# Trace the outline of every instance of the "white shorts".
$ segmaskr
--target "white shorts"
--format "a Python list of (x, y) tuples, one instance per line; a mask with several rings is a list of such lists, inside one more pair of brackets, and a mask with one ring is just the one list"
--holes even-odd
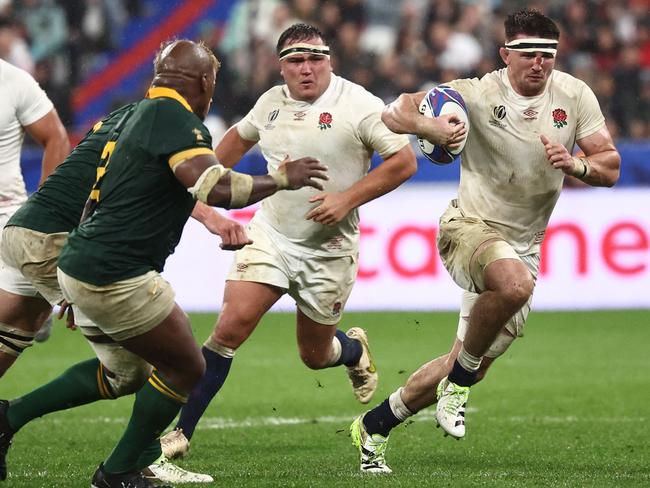
[(25, 296), (41, 296), (52, 305), (60, 303), (63, 298), (57, 281), (56, 268), (59, 254), (67, 241), (68, 232), (48, 234), (17, 226), (11, 226), (2, 229), (2, 241), (0, 241), (0, 254), (3, 265), (0, 271), (0, 288), (15, 294)]
[(268, 226), (252, 222), (246, 230), (253, 243), (235, 252), (235, 259), (226, 279), (264, 283), (275, 286), (284, 290), (294, 299), (299, 310), (315, 322), (326, 325), (335, 325), (340, 321), (342, 313), (355, 281), (358, 267), (358, 255), (331, 256), (315, 256), (311, 248), (296, 245)]
[[(522, 337), (524, 326), (531, 308), (532, 298), (532, 294), (528, 301), (506, 324), (503, 330), (497, 337), (486, 353), (485, 357), (495, 358), (501, 355), (505, 352), (516, 337)], [(460, 341), (464, 340), (468, 326), (470, 313), (479, 294), (467, 291), (463, 291), (459, 320), (457, 331), (457, 337)], [(520, 258), (528, 268), (535, 280), (538, 274), (539, 262), (539, 254), (520, 256)]]
[(37, 297), (41, 296), (34, 286), (21, 274), (19, 270), (6, 264), (0, 257), (0, 289), (7, 291), (16, 295), (31, 297)]
[[(457, 200), (452, 200), (441, 217), (437, 242), (440, 258), (452, 278), (462, 289), (472, 292), (479, 292), (485, 289), (483, 271), (493, 261), (504, 258), (519, 259), (517, 252), (508, 244), (500, 233), (491, 227), (484, 221), (478, 218), (466, 216), (458, 205)], [(478, 255), (476, 251), (487, 241), (494, 241)]]
[[(0, 256), (0, 288), (11, 293), (22, 296), (34, 297), (41, 296), (35, 288), (22, 274), (19, 270), (5, 263)], [(5, 212), (0, 212), (0, 245), (2, 241), (2, 233), (4, 227), (11, 216), (14, 210), (9, 213)]]

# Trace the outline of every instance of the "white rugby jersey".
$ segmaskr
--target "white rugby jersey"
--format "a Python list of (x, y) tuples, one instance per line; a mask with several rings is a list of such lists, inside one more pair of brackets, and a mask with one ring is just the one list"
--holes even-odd
[(53, 109), (53, 104), (35, 80), (26, 72), (0, 59), (0, 216), (5, 220), (10, 215), (26, 200), (27, 196), (20, 166), (20, 156), (24, 133), (23, 127), (31, 124), (39, 120)]
[(552, 212), (561, 190), (564, 174), (561, 170), (554, 169), (547, 158), (539, 134), (545, 134), (553, 143), (562, 143), (571, 153), (576, 141), (595, 133), (603, 127), (605, 122), (595, 95), (584, 82), (564, 72), (552, 71), (543, 94), (531, 97), (520, 96), (513, 90), (505, 68), (487, 74), (480, 79), (463, 79), (445, 83), (460, 92), (469, 110), (470, 130), (462, 156), (458, 205), (467, 216), (479, 217), (499, 231), (519, 254), (537, 253)]
[[(329, 87), (314, 103), (292, 100), (286, 85), (273, 87), (261, 96), (251, 111), (237, 125), (238, 135), (247, 140), (258, 141), (269, 171), (276, 170), (287, 154), (291, 160), (309, 156), (316, 158), (327, 167), (329, 180), (322, 182), (326, 192), (338, 192), (348, 189), (368, 172), (372, 155), (375, 150), (384, 160), (398, 151), (409, 143), (407, 136), (392, 133), (381, 121), (383, 102), (360, 86), (333, 74)], [(336, 226), (326, 226), (305, 218), (308, 212), (319, 204), (309, 202), (309, 198), (320, 192), (309, 186), (296, 191), (281, 191), (264, 200), (254, 219), (263, 224), (269, 225), (295, 243), (311, 247), (315, 254), (332, 256), (352, 254), (358, 250), (359, 218), (356, 208)]]

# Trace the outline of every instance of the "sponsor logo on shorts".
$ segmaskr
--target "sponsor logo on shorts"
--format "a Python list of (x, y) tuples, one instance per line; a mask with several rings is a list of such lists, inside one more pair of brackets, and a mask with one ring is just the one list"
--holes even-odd
[(541, 243), (543, 240), (544, 239), (545, 231), (540, 231), (534, 234), (534, 243), (537, 244)]
[(332, 316), (336, 316), (335, 317), (339, 316), (341, 312), (342, 304), (341, 302), (335, 302), (332, 308)]
[(236, 268), (237, 272), (243, 272), (247, 270), (248, 266), (248, 264), (244, 263), (237, 263)]
[(338, 235), (333, 237), (326, 242), (325, 247), (329, 250), (341, 250), (342, 248), (343, 235)]

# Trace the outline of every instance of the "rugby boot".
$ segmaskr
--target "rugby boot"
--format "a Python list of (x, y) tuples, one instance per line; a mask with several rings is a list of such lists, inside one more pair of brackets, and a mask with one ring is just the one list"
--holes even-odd
[(366, 431), (363, 422), (363, 415), (356, 418), (350, 426), (350, 433), (353, 445), (359, 450), (360, 456), (360, 471), (364, 473), (381, 474), (388, 474), (392, 473), (392, 469), (386, 464), (385, 455), (388, 439), (388, 437), (384, 437), (378, 434), (369, 435)]
[(214, 481), (213, 477), (206, 474), (196, 473), (183, 469), (168, 461), (163, 454), (162, 456), (147, 468), (143, 470), (143, 475), (147, 478), (160, 483), (209, 483)]
[(465, 411), (470, 388), (465, 386), (461, 386), (449, 381), (446, 376), (439, 384), (437, 388), (437, 392), (438, 402), (436, 408), (436, 417), (438, 424), (445, 432), (445, 436), (450, 435), (457, 439), (464, 437), (465, 433)]
[(190, 447), (190, 442), (184, 434), (182, 428), (176, 428), (160, 438), (161, 447), (164, 455), (167, 459), (183, 458), (188, 452)]
[(140, 471), (132, 471), (124, 473), (114, 474), (105, 473), (103, 464), (102, 462), (94, 474), (91, 483), (91, 488), (174, 488), (169, 485), (158, 485), (144, 477)]

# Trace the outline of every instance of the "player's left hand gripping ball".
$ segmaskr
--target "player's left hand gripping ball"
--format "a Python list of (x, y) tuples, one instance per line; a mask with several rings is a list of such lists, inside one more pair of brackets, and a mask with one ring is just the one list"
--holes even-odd
[[(445, 85), (441, 85), (431, 89), (424, 97), (419, 107), (419, 111), (426, 117), (438, 117), (442, 115), (451, 114), (455, 115), (464, 125), (467, 132), (469, 131), (469, 121), (467, 108), (463, 99), (458, 92)], [(466, 140), (466, 135), (461, 142), (451, 147), (433, 144), (427, 140), (422, 138), (418, 138), (418, 144), (424, 156), (434, 163), (440, 165), (445, 165), (451, 163), (464, 148)]]

